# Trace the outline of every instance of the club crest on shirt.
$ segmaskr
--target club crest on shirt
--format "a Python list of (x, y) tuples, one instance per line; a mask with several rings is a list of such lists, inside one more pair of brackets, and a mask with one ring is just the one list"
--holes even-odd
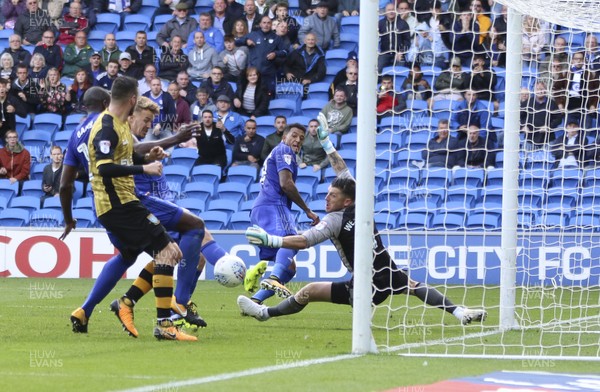
[(269, 44), (271, 44), (275, 41), (272, 39), (270, 39), (268, 40)]
[(325, 229), (327, 225), (327, 222), (325, 221), (320, 221), (315, 227), (315, 229), (321, 231)]
[(159, 220), (152, 214), (149, 214), (147, 217), (147, 218), (152, 224), (157, 225), (159, 224)]
[(103, 154), (107, 154), (110, 152), (111, 142), (108, 140), (101, 140), (99, 143), (100, 150)]
[(284, 160), (288, 166), (289, 165), (290, 165), (292, 161), (292, 156), (288, 154), (284, 154)]

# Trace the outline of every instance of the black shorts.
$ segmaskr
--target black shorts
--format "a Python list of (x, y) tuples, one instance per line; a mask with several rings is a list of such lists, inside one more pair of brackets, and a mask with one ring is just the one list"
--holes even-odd
[[(404, 271), (398, 270), (391, 271), (387, 268), (374, 274), (373, 278), (372, 295), (372, 302), (375, 306), (381, 303), (390, 295), (401, 294), (406, 292), (408, 288), (408, 277)], [(353, 299), (353, 278), (352, 280), (341, 282), (336, 282), (332, 283), (331, 294), (331, 299), (332, 303), (341, 304), (352, 305)]]
[(113, 209), (97, 218), (100, 222), (112, 235), (116, 239), (113, 243), (121, 253), (126, 260), (131, 260), (136, 258), (140, 253), (145, 252), (154, 258), (156, 254), (164, 249), (172, 240), (171, 238), (155, 216), (138, 201), (134, 201)]

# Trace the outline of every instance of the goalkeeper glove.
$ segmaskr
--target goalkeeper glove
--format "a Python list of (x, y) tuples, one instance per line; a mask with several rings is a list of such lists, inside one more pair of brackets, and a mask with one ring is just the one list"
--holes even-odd
[(283, 239), (282, 237), (273, 235), (269, 235), (266, 231), (257, 225), (251, 226), (253, 227), (248, 227), (245, 234), (249, 242), (250, 243), (256, 245), (270, 247), (274, 248), (278, 248), (282, 247)]
[(330, 154), (336, 151), (335, 147), (329, 138), (329, 133), (328, 129), (329, 129), (326, 117), (321, 111), (317, 118), (319, 125), (317, 129), (317, 135), (319, 139), (321, 145), (327, 154)]

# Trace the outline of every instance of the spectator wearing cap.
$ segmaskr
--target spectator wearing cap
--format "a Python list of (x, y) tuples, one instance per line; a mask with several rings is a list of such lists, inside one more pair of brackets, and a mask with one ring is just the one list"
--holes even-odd
[(350, 67), (358, 67), (358, 57), (356, 51), (352, 51), (348, 53), (346, 61), (346, 67), (340, 70), (335, 76), (333, 81), (330, 86), (329, 98), (331, 99), (335, 90), (335, 86), (343, 84), (347, 81), (347, 69)]
[[(187, 9), (193, 9), (195, 5), (196, 1), (194, 0), (182, 0), (178, 1), (168, 0), (159, 0), (158, 2), (159, 6), (155, 11), (152, 16), (152, 22), (154, 22), (155, 17), (159, 15), (164, 15), (168, 14), (175, 15), (177, 11), (176, 8), (177, 5), (182, 3), (187, 5)], [(120, 1), (116, 0), (114, 1)]]
[(327, 8), (327, 13), (332, 16), (337, 12), (338, 8), (338, 0), (325, 0), (327, 1), (319, 0), (299, 0), (299, 6), (302, 16), (307, 16), (312, 15), (316, 13), (316, 9), (320, 4)]
[(191, 79), (202, 82), (208, 78), (213, 67), (217, 66), (224, 67), (224, 65), (215, 49), (206, 43), (204, 35), (200, 30), (194, 33), (193, 47), (188, 53), (189, 67), (187, 71)]
[(182, 46), (182, 40), (180, 36), (174, 36), (169, 43), (170, 48), (168, 50), (164, 50), (160, 57), (159, 68), (159, 75), (162, 79), (169, 80), (174, 80), (179, 72), (183, 70), (187, 70), (189, 66), (188, 56), (183, 53)]
[(123, 76), (119, 72), (119, 64), (117, 60), (110, 60), (106, 67), (106, 71), (98, 75), (94, 83), (95, 86), (99, 86), (104, 88), (109, 91), (111, 90), (113, 82), (119, 76)]
[(337, 49), (340, 45), (340, 35), (338, 25), (335, 19), (328, 15), (328, 3), (321, 1), (317, 5), (314, 13), (304, 19), (303, 24), (298, 33), (298, 37), (299, 41), (304, 42), (305, 36), (311, 32), (315, 34), (317, 38), (317, 45), (326, 51), (330, 48), (331, 41), (333, 41), (333, 47)]
[(248, 46), (249, 50), (249, 59), (248, 66), (256, 67), (263, 77), (263, 81), (271, 94), (275, 91), (275, 81), (279, 68), (276, 63), (276, 58), (283, 58), (288, 55), (288, 51), (284, 44), (282, 39), (276, 33), (272, 31), (272, 20), (266, 15), (261, 17), (260, 30), (256, 31), (250, 32), (245, 36), (236, 40), (236, 46)]
[(385, 13), (384, 18), (379, 21), (378, 28), (380, 38), (379, 46), (378, 69), (380, 73), (384, 67), (396, 65), (402, 65), (406, 64), (406, 56), (411, 44), (411, 39), (410, 30), (408, 24), (396, 13), (396, 9), (394, 3), (388, 3), (385, 7)]
[(317, 40), (315, 33), (307, 33), (304, 39), (304, 45), (290, 53), (284, 67), (284, 73), (288, 81), (300, 83), (307, 87), (303, 90), (307, 91), (309, 84), (322, 81), (326, 75), (326, 71), (325, 52), (316, 44)]
[(210, 76), (202, 83), (201, 82), (200, 88), (204, 88), (208, 93), (210, 98), (215, 102), (219, 96), (226, 95), (232, 100), (235, 96), (233, 89), (229, 83), (224, 80), (224, 73), (221, 67), (216, 66), (212, 68)]
[(76, 33), (79, 31), (84, 31), (87, 35), (90, 30), (89, 20), (82, 13), (82, 5), (80, 2), (72, 1), (69, 6), (69, 12), (65, 14), (59, 22), (59, 34), (57, 42), (62, 45), (67, 45), (74, 42)]
[(97, 78), (99, 74), (105, 71), (105, 67), (101, 64), (101, 56), (100, 52), (96, 51), (91, 54), (89, 61), (82, 69), (88, 74), (89, 80), (93, 81)]
[(91, 56), (94, 52), (90, 45), (87, 42), (87, 34), (83, 31), (78, 31), (75, 37), (75, 42), (66, 46), (64, 54), (64, 69), (63, 76), (73, 78), (77, 70), (87, 65)]
[(48, 13), (40, 8), (38, 0), (26, 0), (27, 11), (20, 15), (15, 22), (14, 33), (20, 36), (24, 45), (35, 45), (42, 40), (42, 35), (44, 31), (50, 30), (54, 30), (53, 26)]
[(29, 66), (31, 59), (31, 53), (22, 47), (22, 41), (20, 36), (16, 34), (12, 34), (9, 38), (9, 47), (4, 50), (3, 53), (8, 53), (12, 56), (14, 65), (23, 64)]
[(60, 45), (56, 45), (54, 41), (54, 32), (51, 30), (49, 30), (44, 32), (42, 36), (42, 40), (41, 44), (36, 46), (33, 53), (40, 53), (45, 59), (47, 65), (51, 67), (55, 67), (61, 72), (64, 64), (63, 57), (63, 51)]
[(225, 134), (227, 130), (235, 137), (241, 136), (244, 131), (244, 120), (239, 114), (231, 110), (232, 100), (226, 95), (220, 95), (217, 99), (216, 105), (217, 109), (214, 113), (214, 118), (216, 121), (215, 127)]
[(137, 80), (142, 76), (138, 69), (132, 66), (131, 55), (127, 52), (122, 52), (119, 57), (119, 73), (123, 76), (128, 76), (133, 78)]
[(102, 64), (105, 68), (110, 60), (118, 61), (119, 58), (122, 51), (117, 47), (115, 35), (111, 33), (106, 33), (104, 41), (104, 46), (100, 52)]
[(160, 140), (172, 135), (177, 117), (177, 114), (174, 100), (169, 93), (163, 91), (162, 86), (162, 82), (158, 77), (151, 80), (151, 89), (143, 94), (143, 96), (147, 97), (158, 105), (160, 109), (159, 115), (155, 117), (152, 123), (152, 128), (145, 138), (146, 141)]
[[(156, 37), (156, 42), (161, 46), (169, 46), (169, 42), (176, 36), (180, 36), (182, 40), (186, 40), (191, 33), (197, 30), (199, 25), (196, 19), (190, 16), (188, 10), (188, 4), (179, 2), (176, 6), (174, 16), (162, 26)], [(193, 42), (183, 41), (182, 47), (186, 47), (189, 43), (190, 46)]]
[(132, 67), (136, 68), (139, 73), (143, 74), (146, 66), (150, 64), (155, 64), (157, 58), (155, 49), (152, 47), (147, 45), (147, 33), (144, 31), (137, 31), (135, 38), (135, 43), (126, 48), (126, 52), (130, 54), (132, 62)]

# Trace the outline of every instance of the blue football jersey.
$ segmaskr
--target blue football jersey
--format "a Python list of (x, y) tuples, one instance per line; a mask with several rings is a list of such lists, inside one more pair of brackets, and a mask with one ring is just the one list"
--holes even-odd
[(80, 168), (84, 168), (89, 177), (89, 164), (88, 141), (91, 129), (95, 121), (100, 114), (101, 113), (92, 113), (85, 117), (81, 124), (79, 124), (71, 136), (69, 140), (64, 158), (64, 164), (70, 166)]
[(298, 166), (295, 154), (291, 147), (282, 142), (274, 148), (266, 159), (261, 170), (261, 176), (260, 178), (261, 188), (258, 196), (253, 206), (270, 205), (272, 206), (281, 205), (291, 208), (292, 202), (282, 190), (279, 181), (279, 172), (283, 170), (291, 171), (294, 182), (297, 178)]

